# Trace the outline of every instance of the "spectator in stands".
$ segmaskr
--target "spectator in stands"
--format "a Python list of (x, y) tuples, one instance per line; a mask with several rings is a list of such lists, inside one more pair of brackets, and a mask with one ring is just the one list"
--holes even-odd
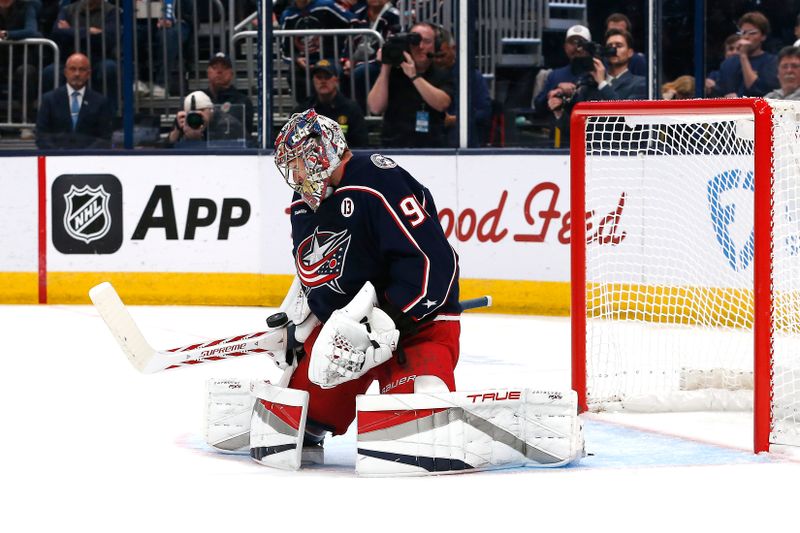
[[(632, 23), (628, 17), (621, 13), (613, 13), (607, 17), (605, 24), (605, 30), (617, 29), (623, 31), (628, 31), (632, 36), (633, 32)], [(630, 61), (628, 69), (632, 74), (647, 77), (647, 63), (646, 56), (640, 52), (635, 52)]]
[(584, 73), (579, 71), (572, 61), (577, 57), (585, 57), (589, 54), (581, 47), (586, 43), (591, 41), (591, 33), (587, 27), (580, 25), (574, 25), (567, 30), (564, 45), (564, 51), (570, 63), (565, 66), (554, 69), (548, 74), (542, 89), (534, 99), (534, 106), (538, 115), (546, 115), (551, 108), (548, 104), (550, 93), (562, 84), (570, 84), (575, 85)]
[[(491, 118), (491, 100), (486, 82), (482, 74), (478, 69), (474, 68), (469, 72), (470, 94), (469, 115), (469, 133), (468, 146), (476, 147), (482, 144), (479, 140), (481, 133), (488, 132)], [(441, 69), (449, 73), (456, 88), (459, 77), (459, 70), (456, 61), (456, 44), (452, 35), (448, 30), (441, 29), (440, 33), (441, 37), (440, 50), (435, 54), (434, 64)], [(448, 137), (448, 146), (456, 148), (459, 144), (457, 122), (457, 101), (454, 97), (445, 115), (445, 126)]]
[(37, 145), (40, 149), (71, 148), (109, 148), (112, 131), (111, 124), (112, 115), (110, 103), (104, 95), (89, 88), (87, 84), (91, 76), (91, 67), (87, 55), (76, 53), (69, 56), (65, 64), (64, 73), (66, 84), (44, 94), (38, 111), (36, 131)]
[[(794, 28), (793, 32), (796, 39), (795, 44), (799, 39), (800, 41), (800, 14), (798, 14), (795, 21)], [(797, 46), (796, 44), (793, 46)]]
[(178, 111), (172, 131), (168, 134), (168, 139), (173, 147), (181, 149), (203, 149), (211, 147), (241, 147), (245, 146), (244, 127), (234, 116), (226, 113), (221, 109), (216, 109), (208, 95), (202, 91), (196, 91), (191, 93), (185, 98), (182, 111)]
[(668, 100), (689, 99), (694, 98), (695, 94), (695, 81), (694, 76), (684, 75), (662, 85), (662, 99)]
[[(291, 42), (287, 38), (283, 45), (284, 60), (292, 62), (294, 70), (293, 88), (295, 99), (298, 103), (308, 99), (311, 84), (309, 66), (324, 58), (334, 62), (343, 57), (345, 38), (340, 38), (311, 36), (309, 37), (296, 37)], [(331, 0), (294, 0), (294, 2), (282, 12), (280, 25), (282, 30), (348, 29), (352, 26), (353, 15)]]
[[(717, 84), (719, 82), (720, 74), (720, 69), (709, 72), (704, 84), (705, 88), (705, 95), (708, 97), (717, 97), (722, 95), (718, 93)], [(724, 42), (724, 57), (723, 61), (738, 54), (736, 45), (740, 38), (737, 34), (729, 35)]]
[(792, 46), (782, 48), (778, 55), (778, 76), (780, 88), (767, 93), (764, 97), (768, 98), (794, 100), (800, 100), (800, 48)]
[[(165, 98), (168, 87), (172, 94), (180, 93), (182, 80), (170, 78), (170, 71), (177, 69), (181, 47), (185, 48), (190, 38), (194, 16), (193, 4), (192, 0), (164, 0), (160, 7), (160, 12), (157, 18), (153, 18), (147, 11), (148, 0), (137, 0), (137, 22), (136, 27), (137, 45), (140, 65), (152, 68), (152, 81), (149, 72), (139, 72), (139, 77), (150, 81), (153, 87), (138, 80), (135, 88), (140, 94), (153, 96), (155, 98)], [(149, 5), (159, 7), (155, 2)]]
[[(384, 114), (381, 134), (383, 146), (390, 147), (444, 147), (446, 143), (444, 124), (445, 113), (453, 99), (454, 89), (450, 75), (433, 64), (437, 27), (424, 22), (415, 24), (411, 29), (411, 33), (418, 33), (421, 38), (419, 44), (409, 46), (412, 52), (402, 51), (404, 61), (395, 67), (387, 63), (382, 63), (380, 73), (367, 98), (369, 111), (375, 114)], [(385, 45), (380, 55), (387, 53)]]
[(339, 89), (339, 75), (337, 70), (331, 62), (322, 58), (311, 70), (314, 89), (316, 94), (305, 103), (296, 107), (293, 113), (299, 113), (313, 107), (317, 113), (336, 121), (340, 126), (344, 134), (349, 147), (368, 147), (368, 133), (366, 123), (360, 107), (352, 100), (345, 97)]
[(616, 48), (616, 55), (607, 58), (608, 67), (607, 72), (603, 73), (595, 57), (595, 70), (591, 73), (596, 84), (597, 93), (593, 94), (589, 91), (586, 95), (585, 100), (605, 100), (609, 99), (632, 100), (647, 99), (647, 84), (644, 76), (633, 74), (629, 68), (630, 62), (635, 55), (635, 51), (633, 47), (633, 39), (630, 33), (624, 30), (612, 29), (606, 32), (604, 44), (607, 48)]
[[(11, 66), (13, 73), (12, 78), (7, 81), (0, 82), (0, 93), (9, 93), (14, 106), (12, 121), (20, 123), (28, 123), (35, 119), (35, 102), (37, 95), (37, 72), (34, 64), (38, 58), (28, 57), (27, 63), (24, 62), (23, 50), (21, 46), (13, 50), (10, 46), (0, 47), (0, 72), (5, 78)], [(36, 3), (25, 0), (0, 0), (0, 40), (17, 41), (30, 38), (42, 37), (37, 28), (37, 20)], [(27, 140), (33, 138), (33, 133), (31, 129), (25, 127), (21, 132), (21, 138)], [(25, 90), (25, 98), (22, 97)]]
[(244, 125), (245, 130), (248, 140), (252, 132), (254, 119), (254, 107), (250, 99), (234, 86), (235, 73), (231, 59), (225, 53), (219, 52), (209, 61), (207, 72), (209, 87), (203, 91), (210, 97), (212, 103), (219, 105), (227, 103), (241, 108), (236, 112), (232, 112)]
[(736, 44), (738, 54), (725, 60), (720, 67), (720, 77), (717, 84), (719, 93), (726, 97), (762, 96), (779, 86), (777, 75), (777, 57), (773, 54), (764, 51), (762, 45), (770, 31), (770, 25), (768, 20), (762, 13), (756, 11), (745, 13), (738, 22), (740, 40)]
[[(609, 100), (638, 100), (647, 98), (647, 86), (645, 77), (632, 74), (628, 69), (629, 62), (634, 53), (632, 39), (629, 32), (611, 28), (606, 34), (604, 43), (606, 47), (616, 48), (616, 55), (607, 58), (609, 66), (607, 72), (604, 64), (598, 57), (584, 58), (587, 65), (591, 64), (576, 84), (563, 82), (548, 94), (548, 106), (556, 120), (555, 125), (566, 141), (569, 135), (569, 117), (575, 104), (584, 101)], [(575, 59), (572, 64), (582, 64)]]
[[(354, 91), (353, 97), (363, 110), (366, 110), (366, 97), (380, 72), (380, 64), (376, 58), (378, 47), (378, 43), (368, 37), (364, 37), (356, 40), (356, 45), (352, 57), (345, 61), (343, 67), (345, 75), (350, 75), (352, 71)], [(398, 31), (400, 27), (399, 11), (392, 4), (389, 0), (369, 0), (358, 3), (351, 8), (355, 18), (353, 26), (362, 29), (370, 29), (380, 33), (385, 42), (389, 35)]]
[[(112, 107), (112, 111), (116, 111), (117, 97), (117, 63), (119, 59), (116, 54), (116, 46), (118, 30), (118, 22), (122, 17), (119, 9), (105, 0), (79, 0), (63, 7), (60, 11), (50, 36), (58, 45), (62, 58), (67, 57), (76, 52), (85, 53), (90, 59), (92, 76), (90, 83), (94, 89), (107, 95)], [(46, 86), (52, 86), (57, 65), (49, 65), (44, 69), (43, 78)], [(76, 41), (80, 48), (75, 49)]]
[(62, 0), (41, 0), (41, 6), (38, 11), (38, 26), (40, 30), (45, 38), (50, 38), (50, 34), (62, 6), (61, 4)]
[(41, 36), (37, 28), (37, 18), (36, 3), (25, 0), (0, 0), (0, 40), (7, 40), (14, 41)]

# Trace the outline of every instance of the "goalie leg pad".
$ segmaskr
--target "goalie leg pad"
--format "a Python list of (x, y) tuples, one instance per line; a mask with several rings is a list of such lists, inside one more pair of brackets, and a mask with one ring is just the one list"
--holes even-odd
[(251, 392), (255, 381), (232, 378), (224, 379), (211, 379), (207, 381), (206, 394), (205, 426), (204, 431), (206, 442), (211, 446), (219, 451), (231, 453), (249, 453), (250, 445), (250, 421), (255, 398)]
[(577, 395), (573, 392), (548, 392), (519, 389), (427, 394), (371, 395), (358, 397), (358, 443), (357, 474), (364, 476), (390, 476), (440, 474), (521, 466), (550, 467), (562, 466), (578, 461), (585, 454), (582, 427), (577, 412)]
[(298, 470), (301, 465), (309, 397), (308, 392), (260, 383), (254, 388), (255, 400), (252, 412), (250, 431), (250, 455), (257, 462), (263, 465), (286, 470)]

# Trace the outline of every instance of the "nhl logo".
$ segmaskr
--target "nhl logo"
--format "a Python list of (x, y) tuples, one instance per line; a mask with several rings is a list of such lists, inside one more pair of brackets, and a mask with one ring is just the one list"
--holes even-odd
[(111, 196), (102, 185), (95, 187), (84, 186), (79, 188), (71, 184), (69, 191), (63, 195), (66, 205), (63, 221), (65, 230), (70, 236), (87, 244), (102, 238), (108, 233), (111, 226), (111, 218), (109, 208), (109, 200)]

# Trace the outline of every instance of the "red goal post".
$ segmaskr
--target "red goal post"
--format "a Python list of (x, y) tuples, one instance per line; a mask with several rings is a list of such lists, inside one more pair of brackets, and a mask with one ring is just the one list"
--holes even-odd
[[(799, 104), (761, 99), (716, 99), (712, 100), (596, 102), (578, 104), (571, 115), (571, 258), (572, 382), (582, 410), (603, 410), (654, 401), (656, 410), (689, 410), (683, 400), (706, 391), (747, 388), (741, 383), (751, 383), (755, 452), (768, 451), (770, 443), (800, 445), (800, 419), (797, 415), (800, 391), (798, 304), (800, 300), (797, 235), (800, 201), (792, 184), (800, 179), (800, 168)], [(780, 376), (776, 371), (776, 346), (780, 357)], [(660, 396), (679, 399), (677, 407)], [(733, 352), (748, 351), (747, 360)]]

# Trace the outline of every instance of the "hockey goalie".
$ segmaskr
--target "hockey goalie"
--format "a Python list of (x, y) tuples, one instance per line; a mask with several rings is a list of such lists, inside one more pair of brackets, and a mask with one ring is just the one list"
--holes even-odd
[[(286, 373), (278, 386), (259, 381), (215, 380), (209, 382), (206, 438), (211, 446), (224, 451), (248, 451), (259, 464), (286, 469), (299, 469), (304, 461), (321, 461), (324, 436), (343, 434), (357, 416), (358, 434), (357, 472), (361, 475), (391, 475), (441, 473), (522, 465), (561, 466), (577, 460), (583, 455), (583, 440), (574, 393), (505, 390), (455, 392), (454, 370), (459, 356), (459, 259), (445, 237), (431, 193), (389, 157), (356, 155), (347, 148), (339, 124), (310, 110), (292, 116), (280, 132), (275, 143), (275, 164), (295, 194), (290, 209), (296, 277), (280, 309), (287, 314), (293, 338), (284, 348), (267, 352)], [(380, 395), (364, 395), (375, 379), (379, 382)]]

